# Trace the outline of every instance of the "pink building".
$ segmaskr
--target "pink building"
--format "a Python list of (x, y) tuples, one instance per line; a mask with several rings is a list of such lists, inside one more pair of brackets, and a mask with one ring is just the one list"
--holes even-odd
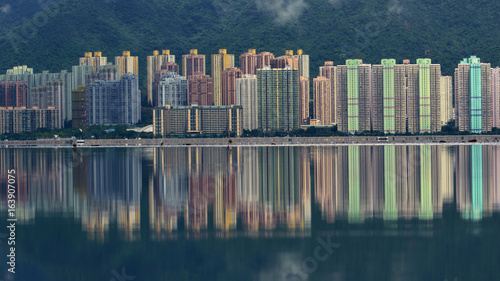
[(214, 100), (213, 95), (213, 81), (211, 77), (207, 75), (195, 75), (191, 76), (188, 76), (188, 105), (196, 104), (200, 106), (209, 106), (213, 105)]
[(257, 65), (257, 61), (258, 55), (256, 55), (256, 50), (254, 49), (249, 49), (248, 52), (241, 54), (239, 58), (240, 68), (243, 74), (250, 74), (255, 75), (256, 73)]
[(196, 49), (191, 49), (189, 55), (183, 55), (183, 74), (182, 76), (188, 77), (194, 75), (205, 75), (205, 55), (199, 55)]
[(228, 68), (222, 72), (222, 105), (235, 105), (236, 103), (236, 79), (238, 78), (242, 78), (242, 71), (238, 68)]
[(10, 81), (5, 82), (0, 82), (0, 107), (28, 107), (28, 86), (26, 82), (20, 81), (16, 82)]
[(271, 60), (274, 59), (274, 54), (269, 52), (262, 52), (257, 55), (257, 65), (256, 69), (261, 69), (265, 67), (266, 66), (270, 66), (271, 64)]
[(492, 68), (491, 83), (491, 89), (493, 100), (493, 127), (500, 128), (500, 67), (495, 67), (497, 68)]

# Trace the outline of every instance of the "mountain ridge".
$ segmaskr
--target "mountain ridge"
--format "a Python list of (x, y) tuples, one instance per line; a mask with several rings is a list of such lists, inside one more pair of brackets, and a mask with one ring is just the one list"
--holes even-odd
[[(36, 26), (35, 34), (23, 33), (23, 25), (4, 28), (0, 42), (0, 69), (2, 73), (18, 64), (26, 64), (37, 72), (44, 70), (56, 72), (78, 64), (78, 59), (87, 51), (101, 51), (111, 62), (126, 49), (139, 58), (141, 88), (145, 88), (146, 56), (156, 49), (170, 49), (179, 65), (182, 56), (194, 47), (207, 56), (207, 70), (211, 69), (209, 56), (222, 47), (237, 57), (250, 48), (273, 52), (276, 56), (284, 54), (286, 49), (303, 49), (310, 57), (311, 78), (317, 75), (319, 66), (326, 60), (333, 60), (337, 66), (349, 58), (360, 58), (368, 63), (377, 64), (384, 58), (395, 58), (399, 64), (404, 59), (409, 59), (413, 62), (422, 57), (431, 58), (433, 62), (442, 64), (443, 75), (452, 75), (454, 69), (461, 59), (474, 55), (495, 66), (500, 65), (500, 22), (496, 21), (496, 11), (500, 10), (500, 3), (493, 1), (478, 1), (471, 3), (461, 0), (423, 0), (418, 2), (398, 0), (368, 1), (287, 0), (269, 1), (260, 0), (244, 1), (214, 0), (210, 1), (138, 0), (64, 0), (60, 1), (45, 1), (44, 7), (35, 12), (33, 8), (25, 14), (33, 17), (24, 20), (24, 26)], [(38, 16), (38, 25), (33, 24), (39, 14), (52, 6), (58, 6), (52, 13), (45, 12), (47, 19), (46, 23)], [(28, 5), (41, 1), (19, 0)]]

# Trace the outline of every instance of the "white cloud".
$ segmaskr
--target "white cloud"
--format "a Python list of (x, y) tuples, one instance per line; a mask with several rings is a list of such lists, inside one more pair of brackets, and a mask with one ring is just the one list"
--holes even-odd
[(6, 14), (10, 13), (11, 10), (11, 6), (8, 4), (5, 5), (1, 7), (0, 6), (0, 11)]
[(255, 0), (258, 9), (264, 12), (267, 12), (275, 16), (275, 21), (279, 24), (285, 24), (289, 22), (296, 21), (301, 16), (303, 12), (307, 7), (305, 0)]

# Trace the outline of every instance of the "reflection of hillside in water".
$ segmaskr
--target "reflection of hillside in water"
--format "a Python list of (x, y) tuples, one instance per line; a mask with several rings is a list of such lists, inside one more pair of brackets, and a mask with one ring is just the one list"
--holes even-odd
[[(297, 236), (310, 235), (312, 217), (317, 207), (327, 224), (342, 221), (357, 224), (373, 218), (389, 221), (416, 219), (426, 221), (441, 217), (444, 204), (455, 204), (462, 219), (478, 220), (489, 216), (500, 207), (500, 146), (434, 146), (271, 147), (182, 147), (135, 149), (125, 148), (91, 149), (79, 151), (68, 149), (0, 149), (0, 163), (2, 167), (16, 167), (18, 192), (17, 214), (20, 223), (31, 223), (39, 216), (52, 216), (60, 214), (77, 218), (90, 239), (103, 240), (115, 224), (125, 240), (140, 239), (141, 218), (149, 228), (146, 232), (154, 239), (176, 238), (179, 234), (194, 237), (213, 235), (218, 237), (247, 236)], [(2, 201), (6, 201), (6, 176), (2, 174)], [(6, 203), (0, 206), (0, 212), (6, 212)]]

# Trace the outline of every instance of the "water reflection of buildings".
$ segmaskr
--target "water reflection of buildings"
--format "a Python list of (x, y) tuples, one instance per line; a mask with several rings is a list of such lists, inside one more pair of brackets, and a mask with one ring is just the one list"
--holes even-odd
[[(81, 164), (72, 166), (75, 181), (73, 187), (76, 189), (85, 188), (85, 198), (80, 198), (79, 205), (75, 207), (75, 217), (81, 217), (83, 229), (88, 233), (89, 238), (101, 240), (109, 229), (109, 224), (116, 223), (121, 234), (129, 241), (138, 238), (140, 226), (140, 195), (142, 184), (142, 150), (133, 149), (124, 153), (124, 149), (114, 149), (93, 149), (84, 151), (82, 156), (77, 154), (76, 158), (83, 157)], [(79, 174), (84, 171), (83, 175)]]
[(260, 229), (271, 230), (281, 225), (287, 229), (298, 229), (302, 231), (310, 228), (310, 193), (309, 159), (306, 148), (290, 147), (269, 148), (239, 147), (230, 148), (222, 147), (190, 147), (188, 148), (154, 148), (154, 182), (150, 200), (150, 226), (154, 237), (158, 238), (172, 236), (182, 220), (185, 228), (196, 233), (211, 228), (208, 222), (213, 221), (213, 228), (222, 236), (226, 237), (236, 230), (239, 220), (244, 231), (250, 235), (258, 233)]
[[(3, 203), (7, 201), (7, 184), (8, 178), (7, 169), (14, 169), (16, 181), (15, 185), (17, 190), (16, 207), (16, 216), (19, 222), (28, 222), (36, 218), (37, 211), (41, 215), (56, 212), (66, 214), (73, 211), (73, 190), (66, 188), (72, 184), (72, 173), (68, 173), (66, 168), (70, 163), (71, 159), (61, 150), (45, 149), (40, 149), (34, 154), (33, 150), (9, 148), (10, 149), (0, 149), (0, 167), (5, 170), (0, 173), (1, 192), (0, 199)], [(7, 204), (0, 203), (0, 212), (7, 212)]]
[(492, 212), (499, 207), (498, 201), (499, 183), (498, 178), (499, 174), (500, 146), (490, 146), (474, 145), (472, 146), (462, 146), (458, 147), (456, 179), (457, 179), (457, 189), (456, 193), (457, 207), (463, 218), (475, 220), (481, 219), (484, 216), (491, 215)]
[[(378, 217), (388, 220), (395, 220), (399, 218), (411, 219), (416, 218), (427, 220), (441, 215), (444, 203), (452, 203), (454, 199), (454, 181), (455, 151), (454, 147), (444, 146), (414, 146), (378, 146), (318, 147), (312, 148), (312, 160), (315, 174), (314, 181), (316, 185), (315, 199), (321, 210), (327, 222), (331, 223), (340, 218), (346, 218), (351, 222), (360, 222), (367, 218)], [(488, 161), (499, 161), (494, 157)]]
[[(75, 216), (90, 239), (103, 240), (115, 227), (126, 240), (140, 239), (141, 205), (143, 212), (144, 226), (149, 224), (149, 233), (153, 239), (173, 238), (180, 234), (198, 237), (214, 233), (219, 237), (229, 237), (242, 234), (250, 236), (269, 235), (305, 235), (310, 234), (313, 199), (329, 224), (343, 219), (351, 223), (360, 223), (373, 217), (386, 220), (409, 219), (429, 220), (441, 216), (444, 204), (455, 204), (462, 218), (476, 220), (490, 215), (500, 208), (500, 146), (417, 146), (377, 146), (281, 147), (174, 147), (134, 149), (106, 148), (102, 149), (0, 149), (0, 167), (16, 167), (18, 192), (17, 215), (20, 223), (28, 223), (41, 216), (62, 215)], [(1, 173), (0, 212), (6, 214), (7, 174)], [(150, 183), (144, 190), (148, 197), (141, 200), (143, 178)]]
[[(89, 238), (102, 240), (109, 229), (110, 223), (116, 223), (121, 233), (128, 239), (133, 239), (140, 222), (140, 214), (139, 210), (141, 181), (142, 157), (139, 150), (129, 150), (126, 154), (116, 153), (115, 149), (97, 150), (41, 149), (0, 149), (0, 163), (2, 167), (11, 167), (16, 170), (17, 194), (16, 210), (18, 221), (24, 223), (32, 221), (38, 216), (47, 216), (54, 215), (73, 216), (81, 220), (83, 230), (88, 233)], [(7, 177), (3, 173), (0, 177), (2, 192), (0, 196), (2, 202), (6, 202), (7, 186)], [(7, 212), (7, 204), (0, 203), (0, 212)]]

